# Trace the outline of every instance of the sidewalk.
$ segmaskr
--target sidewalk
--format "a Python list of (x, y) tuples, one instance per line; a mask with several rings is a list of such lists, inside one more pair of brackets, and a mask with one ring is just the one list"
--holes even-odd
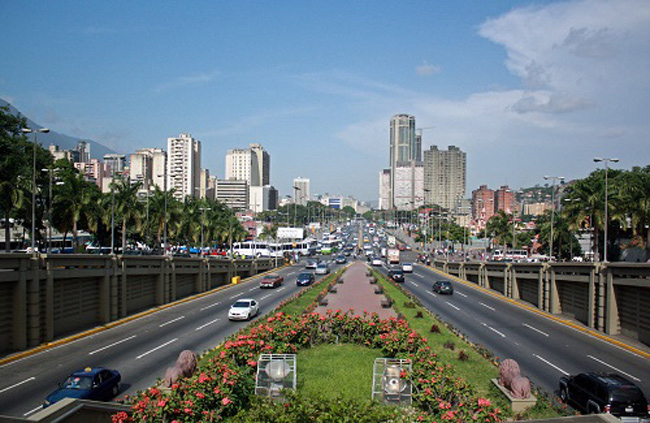
[(344, 283), (335, 285), (337, 289), (337, 293), (330, 293), (325, 297), (328, 301), (328, 306), (319, 306), (314, 310), (321, 314), (325, 314), (328, 310), (338, 310), (347, 311), (352, 308), (357, 313), (362, 314), (365, 310), (369, 313), (377, 313), (381, 319), (385, 319), (397, 316), (392, 308), (382, 308), (381, 301), (385, 298), (384, 295), (375, 294), (374, 290), (377, 285), (369, 283), (370, 277), (366, 276), (366, 272), (367, 266), (361, 261), (355, 260), (348, 268), (342, 276)]

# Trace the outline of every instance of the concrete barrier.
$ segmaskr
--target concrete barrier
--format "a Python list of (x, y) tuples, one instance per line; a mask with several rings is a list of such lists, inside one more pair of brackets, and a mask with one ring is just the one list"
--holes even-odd
[(0, 355), (35, 347), (62, 337), (107, 324), (143, 311), (216, 288), (227, 284), (236, 276), (248, 277), (272, 269), (274, 261), (270, 259), (256, 259), (186, 258), (163, 256), (80, 255), (76, 254), (47, 255), (33, 256), (29, 254), (0, 254)]
[(550, 314), (567, 316), (576, 320), (588, 327), (612, 335), (623, 334), (650, 346), (650, 292), (650, 264), (642, 263), (509, 263), (487, 262), (451, 262), (436, 260), (431, 264), (437, 269), (484, 288), (495, 291), (514, 300), (522, 301)]

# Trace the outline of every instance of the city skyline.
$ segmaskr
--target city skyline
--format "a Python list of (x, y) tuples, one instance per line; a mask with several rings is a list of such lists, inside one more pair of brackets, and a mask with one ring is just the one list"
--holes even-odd
[(4, 1), (1, 21), (5, 30), (7, 50), (0, 60), (0, 96), (33, 120), (60, 133), (99, 142), (125, 156), (141, 148), (165, 148), (167, 138), (188, 132), (201, 142), (202, 167), (221, 179), (225, 176), (224, 159), (227, 150), (259, 142), (275, 156), (270, 182), (284, 195), (291, 194), (294, 175), (310, 177), (312, 193), (340, 193), (376, 203), (378, 184), (377, 171), (387, 165), (389, 136), (385, 122), (398, 113), (414, 115), (422, 132), (421, 148), (455, 145), (467, 153), (467, 186), (470, 190), (481, 185), (521, 187), (545, 184), (544, 174), (562, 174), (568, 179), (582, 178), (599, 167), (591, 160), (596, 156), (620, 158), (617, 169), (648, 165), (650, 152), (646, 147), (650, 126), (645, 117), (650, 101), (646, 94), (650, 83), (646, 70), (650, 61), (650, 4), (642, 0), (584, 0), (576, 1), (502, 1), (461, 4), (438, 2), (414, 2), (407, 8), (387, 2), (350, 5), (339, 1), (321, 5), (292, 2), (265, 6), (252, 3), (179, 5), (163, 2), (151, 8), (149, 3), (135, 1), (116, 9), (100, 2), (41, 4)]

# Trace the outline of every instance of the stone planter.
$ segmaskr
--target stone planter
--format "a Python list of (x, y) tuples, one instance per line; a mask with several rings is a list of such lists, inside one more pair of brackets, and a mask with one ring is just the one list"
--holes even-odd
[(535, 396), (531, 394), (528, 398), (522, 399), (517, 398), (513, 398), (509, 390), (499, 384), (499, 382), (497, 378), (490, 379), (496, 387), (504, 394), (509, 401), (511, 405), (511, 409), (516, 413), (520, 413), (531, 407), (535, 405), (537, 400)]

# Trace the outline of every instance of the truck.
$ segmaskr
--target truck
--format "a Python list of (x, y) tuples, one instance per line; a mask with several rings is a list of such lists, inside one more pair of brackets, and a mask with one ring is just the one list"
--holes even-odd
[(394, 248), (390, 248), (389, 250), (388, 248), (387, 255), (389, 264), (399, 264), (400, 260), (400, 252), (398, 249)]

